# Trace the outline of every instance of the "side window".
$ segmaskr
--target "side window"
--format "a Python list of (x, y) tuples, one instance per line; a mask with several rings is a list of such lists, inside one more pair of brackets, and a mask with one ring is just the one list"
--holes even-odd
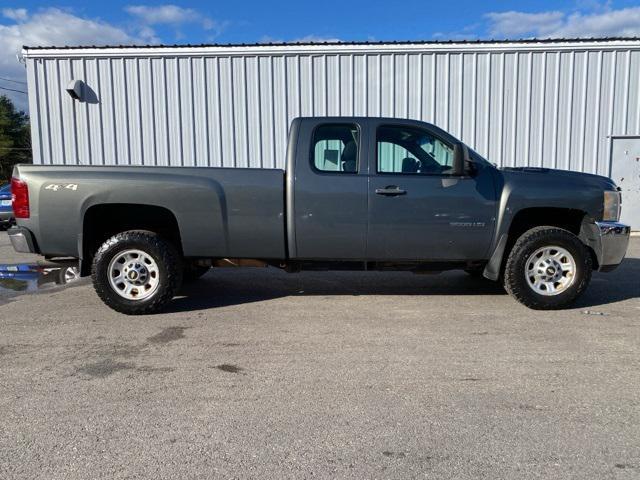
[(358, 169), (359, 136), (357, 126), (352, 124), (326, 124), (315, 128), (313, 140), (313, 164), (316, 169), (323, 172), (344, 173), (357, 173)]
[(454, 151), (452, 146), (433, 136), (428, 131), (417, 128), (400, 126), (385, 126), (377, 129), (377, 173), (430, 174), (447, 174), (453, 166), (453, 159)]

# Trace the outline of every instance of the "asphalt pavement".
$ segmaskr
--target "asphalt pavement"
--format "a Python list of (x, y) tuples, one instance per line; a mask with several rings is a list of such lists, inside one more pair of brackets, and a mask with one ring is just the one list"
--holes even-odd
[[(248, 478), (265, 479), (336, 478), (640, 479), (640, 239), (633, 239), (629, 257), (616, 272), (595, 275), (586, 295), (571, 310), (548, 312), (529, 311), (505, 294), (499, 285), (458, 272), (439, 274), (325, 272), (289, 274), (272, 269), (218, 269), (183, 291), (166, 313), (133, 318), (111, 311), (100, 302), (87, 279), (64, 286), (50, 286), (36, 293), (0, 292), (0, 479)], [(37, 257), (13, 255), (4, 233), (0, 233), (0, 263), (31, 262)]]

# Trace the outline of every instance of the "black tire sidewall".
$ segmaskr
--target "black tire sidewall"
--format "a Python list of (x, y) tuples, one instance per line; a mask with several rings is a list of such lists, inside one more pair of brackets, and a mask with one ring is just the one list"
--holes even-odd
[[(565, 307), (572, 303), (587, 287), (591, 277), (592, 269), (591, 258), (586, 248), (578, 238), (570, 232), (559, 228), (550, 227), (532, 229), (524, 234), (515, 244), (509, 256), (505, 271), (505, 286), (507, 291), (528, 307), (538, 309), (556, 309)], [(530, 256), (539, 249), (547, 246), (557, 246), (566, 249), (573, 257), (576, 267), (576, 272), (574, 281), (568, 289), (556, 295), (545, 296), (537, 293), (530, 287), (525, 275), (526, 265)]]

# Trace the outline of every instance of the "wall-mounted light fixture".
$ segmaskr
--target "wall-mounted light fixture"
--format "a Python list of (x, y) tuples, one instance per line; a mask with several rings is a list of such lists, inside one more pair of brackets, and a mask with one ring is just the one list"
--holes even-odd
[(84, 84), (83, 80), (71, 80), (67, 86), (66, 90), (73, 100), (82, 100), (82, 96)]

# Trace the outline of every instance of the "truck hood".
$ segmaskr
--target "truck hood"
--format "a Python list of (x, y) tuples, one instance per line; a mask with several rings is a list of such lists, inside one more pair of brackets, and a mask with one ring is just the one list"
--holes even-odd
[(563, 183), (569, 186), (577, 187), (581, 185), (588, 187), (592, 187), (604, 190), (616, 190), (618, 186), (609, 178), (604, 176), (579, 172), (555, 169), (532, 167), (504, 167), (499, 169), (508, 178), (510, 177), (521, 182), (531, 181), (532, 182), (542, 182)]

